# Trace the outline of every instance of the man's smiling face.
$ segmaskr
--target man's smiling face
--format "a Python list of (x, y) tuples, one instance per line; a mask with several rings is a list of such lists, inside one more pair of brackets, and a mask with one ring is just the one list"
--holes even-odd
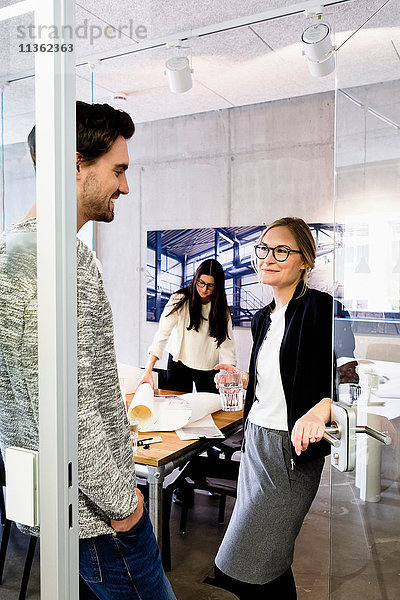
[(79, 162), (79, 169), (77, 175), (77, 202), (78, 218), (84, 223), (90, 220), (106, 222), (111, 222), (114, 218), (114, 212), (115, 202), (121, 194), (127, 194), (129, 190), (125, 172), (129, 165), (129, 157), (125, 137), (119, 136), (108, 152), (103, 155), (93, 164), (86, 166), (84, 161)]

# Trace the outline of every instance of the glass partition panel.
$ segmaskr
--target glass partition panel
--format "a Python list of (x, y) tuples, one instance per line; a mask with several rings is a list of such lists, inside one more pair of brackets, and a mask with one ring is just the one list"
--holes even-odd
[[(63, 57), (35, 43), (35, 26), (54, 20), (72, 22), (71, 9), (54, 0), (39, 2), (5, 2), (0, 9), (0, 81), (1, 103), (0, 177), (1, 181), (0, 228), (0, 449), (3, 461), (0, 465), (0, 509), (2, 526), (0, 579), (6, 596), (25, 598), (27, 585), (29, 596), (52, 600), (78, 596), (78, 560), (76, 394), (76, 216), (74, 203), (65, 203), (75, 182), (74, 124), (75, 104), (75, 89), (68, 78), (75, 61), (73, 57)], [(28, 148), (27, 137), (36, 121), (37, 131)], [(36, 175), (30, 154), (37, 159)], [(40, 566), (38, 547), (39, 524), (40, 528)], [(38, 214), (36, 219), (36, 198), (38, 202)]]
[[(400, 425), (400, 156), (400, 81), (398, 77), (398, 44), (400, 40), (400, 16), (397, 2), (386, 3), (364, 27), (347, 40), (337, 53), (336, 112), (336, 183), (335, 206), (336, 236), (336, 298), (339, 302), (335, 322), (335, 345), (347, 350), (338, 354), (338, 397), (340, 405), (333, 414), (341, 430), (341, 447), (332, 451), (332, 489), (330, 599), (345, 600), (351, 597), (392, 600), (399, 597), (398, 560), (400, 549), (400, 505), (399, 488), (400, 458), (398, 437)], [(366, 39), (374, 42), (368, 69), (358, 68)], [(342, 450), (344, 443), (346, 456), (343, 463)], [(352, 333), (356, 342), (353, 354)]]
[[(2, 56), (0, 77), (3, 84), (1, 88), (1, 223), (0, 258), (0, 449), (7, 466), (7, 486), (0, 489), (0, 493), (6, 500), (6, 515), (2, 515), (4, 522), (2, 529), (2, 550), (5, 554), (2, 582), (5, 592), (18, 598), (25, 563), (28, 559), (28, 546), (33, 553), (33, 562), (30, 575), (26, 582), (30, 594), (38, 596), (40, 592), (40, 561), (37, 540), (38, 527), (33, 526), (38, 520), (39, 516), (33, 493), (22, 483), (28, 481), (30, 472), (20, 465), (11, 466), (16, 458), (10, 455), (10, 447), (17, 447), (25, 452), (39, 451), (39, 426), (33, 415), (38, 415), (38, 343), (36, 298), (37, 294), (37, 246), (35, 218), (25, 219), (35, 201), (36, 191), (35, 173), (27, 142), (27, 137), (35, 122), (35, 100), (34, 59), (32, 54), (18, 54), (17, 26), (33, 21), (33, 12), (0, 23), (2, 30), (1, 51)], [(19, 514), (13, 491), (19, 479), (25, 499), (26, 515)], [(31, 68), (31, 77), (20, 79), (21, 75), (26, 74)]]
[(2, 170), (4, 213), (4, 227), (19, 222), (25, 217), (35, 200), (36, 192), (35, 172), (27, 141), (28, 135), (35, 122), (35, 88), (34, 77), (29, 79), (11, 82), (4, 90), (2, 94), (3, 101), (3, 109), (2, 128), (4, 132), (2, 154), (4, 161)]

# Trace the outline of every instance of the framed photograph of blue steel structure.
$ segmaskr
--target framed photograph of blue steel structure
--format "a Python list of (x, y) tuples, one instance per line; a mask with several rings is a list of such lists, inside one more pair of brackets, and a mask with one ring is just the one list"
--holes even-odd
[[(232, 316), (234, 326), (249, 327), (254, 313), (269, 302), (268, 292), (259, 285), (257, 275), (253, 268), (251, 259), (253, 248), (265, 226), (221, 227), (199, 229), (147, 231), (147, 321), (158, 321), (164, 307), (172, 293), (189, 284), (199, 264), (209, 258), (216, 258), (222, 265), (225, 272), (227, 300)], [(316, 265), (309, 282), (311, 286), (326, 291), (333, 292), (333, 224), (311, 223), (310, 226), (317, 242), (317, 258)]]

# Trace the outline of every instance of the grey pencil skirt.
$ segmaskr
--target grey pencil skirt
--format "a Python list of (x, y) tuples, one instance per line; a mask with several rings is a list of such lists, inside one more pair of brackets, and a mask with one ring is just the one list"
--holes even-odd
[(245, 450), (242, 454), (239, 476), (237, 498), (229, 525), (216, 557), (215, 562), (218, 568), (227, 575), (242, 582), (253, 584), (265, 584), (283, 574), (292, 564), (295, 541), (305, 517), (317, 492), (324, 462), (323, 457), (294, 466), (291, 451), (291, 444), (288, 432), (264, 428), (247, 421), (245, 436), (246, 440)]

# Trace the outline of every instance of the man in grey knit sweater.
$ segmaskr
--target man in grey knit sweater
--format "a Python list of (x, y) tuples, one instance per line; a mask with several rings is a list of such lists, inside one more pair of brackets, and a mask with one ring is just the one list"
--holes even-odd
[[(83, 242), (77, 239), (78, 381), (78, 443), (80, 574), (97, 598), (108, 600), (174, 600), (175, 596), (163, 570), (159, 551), (141, 493), (137, 490), (132, 449), (123, 400), (120, 392), (114, 346), (112, 313), (93, 254)], [(38, 417), (37, 304), (36, 257), (36, 208), (35, 204), (24, 220), (8, 229), (0, 242), (0, 447), (3, 454), (6, 447), (16, 446), (35, 450), (39, 448)], [(129, 164), (127, 141), (134, 134), (134, 125), (129, 115), (106, 105), (92, 105), (77, 101), (77, 155), (76, 163), (77, 185), (77, 231), (89, 220), (111, 222), (114, 217), (114, 205), (119, 196), (129, 192), (125, 172)], [(32, 158), (35, 164), (35, 128), (28, 138)], [(24, 532), (39, 535), (39, 529), (20, 525)]]

